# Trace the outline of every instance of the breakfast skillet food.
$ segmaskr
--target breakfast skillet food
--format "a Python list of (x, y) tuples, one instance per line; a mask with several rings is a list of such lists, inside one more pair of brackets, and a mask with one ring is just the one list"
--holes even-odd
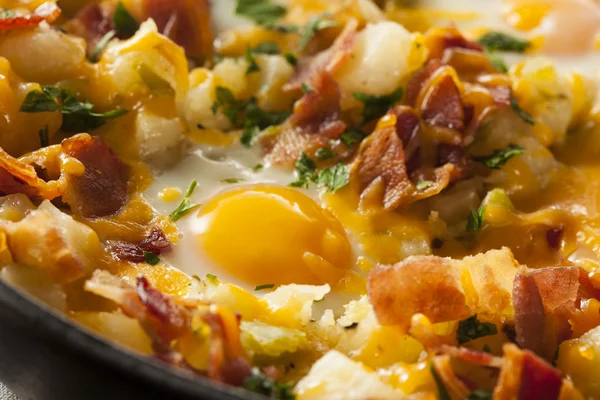
[(0, 0), (0, 277), (96, 333), (125, 348), (222, 383), (277, 399), (600, 399), (600, 268), (600, 109), (596, 105), (596, 85), (600, 53), (600, 5), (591, 0), (419, 1), (323, 0), (129, 0), (82, 1)]

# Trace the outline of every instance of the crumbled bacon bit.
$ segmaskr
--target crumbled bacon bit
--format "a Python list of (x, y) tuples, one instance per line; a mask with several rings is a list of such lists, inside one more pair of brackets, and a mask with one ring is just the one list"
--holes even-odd
[(171, 244), (162, 230), (158, 227), (154, 227), (146, 238), (139, 243), (115, 242), (109, 243), (109, 249), (115, 258), (122, 261), (128, 261), (138, 263), (145, 261), (144, 252), (149, 252), (158, 255), (171, 250)]
[(87, 218), (105, 217), (118, 213), (128, 201), (127, 180), (128, 171), (126, 166), (114, 153), (101, 138), (87, 135), (77, 135), (62, 142), (61, 146), (66, 154), (79, 160), (86, 167), (83, 176), (70, 175), (68, 187), (63, 195), (63, 199), (72, 209), (76, 213)]
[(292, 165), (300, 156), (303, 151), (311, 155), (319, 148), (327, 146), (329, 140), (338, 138), (344, 132), (346, 125), (340, 118), (340, 103), (341, 95), (338, 86), (329, 73), (321, 72), (314, 76), (311, 82), (312, 91), (307, 93), (295, 103), (292, 116), (283, 124), (281, 133), (274, 137), (267, 137), (262, 143), (268, 158), (272, 163), (282, 165)]
[(69, 32), (86, 39), (88, 55), (91, 55), (94, 51), (98, 42), (113, 28), (112, 23), (112, 16), (114, 9), (113, 5), (110, 6), (106, 3), (91, 3), (82, 8), (69, 23), (66, 27)]
[(523, 400), (556, 400), (559, 398), (562, 384), (562, 376), (561, 372), (528, 350), (522, 350), (512, 344), (506, 344), (504, 347), (504, 365), (501, 371), (498, 383), (494, 391), (493, 398), (496, 400), (512, 400), (516, 399)]
[(563, 232), (563, 227), (558, 227), (560, 228), (551, 228), (546, 231), (546, 240), (549, 248), (554, 250), (558, 250), (560, 248), (561, 240)]
[(346, 24), (343, 30), (333, 43), (331, 47), (311, 57), (304, 57), (300, 60), (298, 65), (291, 80), (282, 87), (287, 91), (300, 89), (302, 84), (312, 81), (315, 76), (324, 72), (331, 74), (338, 70), (351, 55), (351, 50), (354, 44), (358, 22), (354, 19), (350, 19)]
[(420, 106), (422, 117), (425, 123), (434, 126), (452, 129), (459, 131), (463, 131), (465, 127), (464, 120), (465, 117), (460, 92), (452, 76), (448, 74), (436, 80), (435, 85), (431, 85), (424, 96), (424, 100)]
[(522, 348), (529, 349), (538, 354), (542, 354), (544, 350), (544, 337), (539, 333), (544, 332), (545, 322), (545, 315), (542, 300), (538, 289), (533, 278), (527, 274), (518, 273), (515, 277), (513, 291), (513, 301), (515, 312), (515, 323), (516, 341)]
[(42, 22), (45, 21), (50, 24), (56, 20), (61, 15), (61, 10), (55, 2), (47, 2), (42, 4), (34, 10), (34, 12), (28, 15), (3, 18), (0, 18), (0, 30), (16, 29), (33, 27), (38, 25)]

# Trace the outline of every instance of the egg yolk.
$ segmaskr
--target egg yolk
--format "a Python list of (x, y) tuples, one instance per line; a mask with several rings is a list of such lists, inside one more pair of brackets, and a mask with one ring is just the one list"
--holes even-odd
[(230, 191), (215, 197), (201, 208), (194, 223), (194, 230), (202, 251), (230, 273), (246, 282), (253, 284), (329, 284), (333, 286), (340, 281), (352, 264), (352, 250), (343, 226), (331, 213), (317, 204), (314, 200), (294, 189), (274, 186), (256, 186)]

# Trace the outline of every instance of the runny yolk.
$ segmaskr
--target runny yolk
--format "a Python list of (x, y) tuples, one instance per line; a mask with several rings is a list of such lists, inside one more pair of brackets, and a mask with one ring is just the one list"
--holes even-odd
[(194, 229), (201, 250), (228, 272), (250, 284), (329, 284), (333, 286), (343, 277), (352, 264), (351, 246), (341, 223), (328, 211), (317, 204), (314, 200), (294, 189), (271, 186), (254, 186), (227, 192), (215, 197), (201, 208), (194, 223)]

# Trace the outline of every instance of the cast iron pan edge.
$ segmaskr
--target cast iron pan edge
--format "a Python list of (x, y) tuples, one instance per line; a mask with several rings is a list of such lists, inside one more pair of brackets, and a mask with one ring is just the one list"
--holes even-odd
[(164, 399), (259, 400), (264, 398), (240, 391), (171, 367), (157, 360), (136, 355), (114, 345), (75, 325), (64, 316), (35, 301), (0, 279), (0, 380), (23, 400), (61, 400), (80, 399), (91, 400), (126, 399), (155, 400)]

